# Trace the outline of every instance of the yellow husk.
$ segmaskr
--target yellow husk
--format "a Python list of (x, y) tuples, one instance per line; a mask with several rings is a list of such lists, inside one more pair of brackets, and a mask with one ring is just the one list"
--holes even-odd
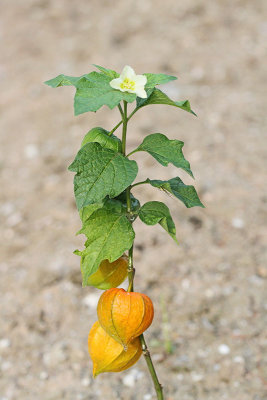
[(125, 351), (122, 345), (117, 342), (102, 329), (98, 321), (97, 320), (92, 327), (88, 337), (88, 350), (93, 362), (93, 376), (95, 377), (101, 373), (106, 372), (119, 372), (129, 368), (138, 361), (142, 353), (141, 343), (138, 337), (128, 345), (127, 351)]
[(128, 256), (122, 256), (117, 260), (111, 263), (107, 260), (102, 261), (97, 271), (89, 277), (87, 283), (89, 286), (93, 286), (99, 289), (105, 290), (119, 286), (125, 279), (127, 275), (128, 260)]

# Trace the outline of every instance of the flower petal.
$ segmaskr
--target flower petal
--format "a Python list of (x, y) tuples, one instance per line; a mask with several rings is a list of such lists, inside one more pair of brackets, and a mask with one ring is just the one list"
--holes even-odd
[(120, 85), (122, 83), (122, 79), (121, 78), (118, 78), (114, 79), (110, 81), (110, 85), (112, 88), (121, 90)]
[(136, 75), (135, 74), (134, 69), (127, 65), (123, 68), (122, 74), (121, 72), (120, 79), (121, 77), (122, 81), (127, 78), (133, 80), (135, 80)]
[(145, 85), (147, 82), (147, 77), (144, 75), (136, 75), (135, 80), (136, 86), (145, 86)]
[(143, 98), (147, 98), (147, 94), (143, 87), (136, 87), (135, 92), (138, 97)]

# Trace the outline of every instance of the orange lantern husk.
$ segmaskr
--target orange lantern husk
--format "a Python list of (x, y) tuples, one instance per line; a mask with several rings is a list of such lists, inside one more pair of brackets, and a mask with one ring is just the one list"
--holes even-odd
[(119, 286), (125, 279), (127, 275), (128, 262), (128, 258), (125, 254), (123, 256), (111, 263), (107, 260), (103, 260), (100, 265), (97, 271), (88, 278), (87, 285), (95, 287), (99, 289), (105, 290)]
[(119, 343), (123, 345), (126, 351), (129, 344), (132, 340), (140, 335), (149, 327), (152, 322), (154, 314), (153, 304), (149, 297), (144, 294), (135, 292), (127, 292), (123, 289), (113, 288), (104, 292), (100, 297), (97, 308), (98, 320), (103, 329), (114, 339)]
[(140, 339), (137, 338), (129, 344), (127, 351), (125, 351), (123, 346), (116, 341), (103, 330), (98, 321), (97, 320), (92, 327), (88, 337), (88, 350), (93, 362), (93, 376), (95, 377), (101, 373), (108, 372), (119, 372), (127, 369), (136, 363), (142, 354), (142, 349)]

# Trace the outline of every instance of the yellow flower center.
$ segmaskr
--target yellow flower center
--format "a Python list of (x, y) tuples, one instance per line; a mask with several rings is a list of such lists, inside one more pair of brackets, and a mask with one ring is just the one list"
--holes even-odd
[(120, 85), (121, 89), (127, 89), (134, 90), (135, 88), (135, 82), (130, 80), (129, 78), (125, 78), (123, 82)]

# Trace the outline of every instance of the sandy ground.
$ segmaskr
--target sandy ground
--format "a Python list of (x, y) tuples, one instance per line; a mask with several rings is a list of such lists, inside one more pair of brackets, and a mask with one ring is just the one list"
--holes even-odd
[[(149, 188), (136, 189), (135, 193), (142, 202), (154, 199), (168, 202), (175, 220), (180, 243), (177, 247), (160, 227), (152, 228), (136, 222), (137, 237), (135, 255), (136, 289), (149, 295), (155, 304), (156, 314), (154, 322), (146, 335), (167, 400), (266, 400), (267, 369), (264, 365), (264, 347), (266, 343), (266, 258), (264, 243), (267, 196), (263, 165), (266, 158), (266, 108), (267, 4), (265, 0), (241, 0), (133, 1), (1, 0), (0, 35), (1, 40), (0, 69), (1, 94), (0, 145), (0, 229), (1, 233), (0, 280), (1, 305), (0, 318), (0, 400), (87, 400), (91, 399), (152, 400), (155, 396), (143, 358), (131, 369), (122, 373), (101, 375), (94, 381), (91, 375), (92, 366), (87, 353), (87, 335), (96, 317), (95, 307), (100, 292), (93, 288), (82, 289), (78, 258), (71, 253), (75, 248), (82, 248), (83, 238), (74, 235), (80, 224), (73, 197), (72, 174), (66, 171), (88, 129), (99, 125), (110, 130), (119, 119), (119, 113), (105, 107), (98, 112), (73, 118), (73, 88), (52, 90), (41, 83), (61, 73), (79, 75), (93, 70), (93, 62), (120, 71), (125, 64), (133, 66), (137, 72), (161, 72), (178, 75), (180, 79), (164, 88), (169, 95), (178, 100), (189, 98), (198, 118), (176, 109), (163, 106), (150, 106), (135, 115), (129, 128), (129, 150), (135, 147), (148, 133), (159, 132), (186, 142), (184, 151), (196, 176), (196, 185), (207, 209), (185, 209), (181, 203)], [(176, 175), (175, 167), (159, 167), (150, 156), (143, 153), (135, 157), (140, 163), (140, 178), (169, 178)], [(166, 353), (166, 327), (173, 350), (172, 354)], [(187, 183), (192, 183), (190, 178), (180, 173)]]

